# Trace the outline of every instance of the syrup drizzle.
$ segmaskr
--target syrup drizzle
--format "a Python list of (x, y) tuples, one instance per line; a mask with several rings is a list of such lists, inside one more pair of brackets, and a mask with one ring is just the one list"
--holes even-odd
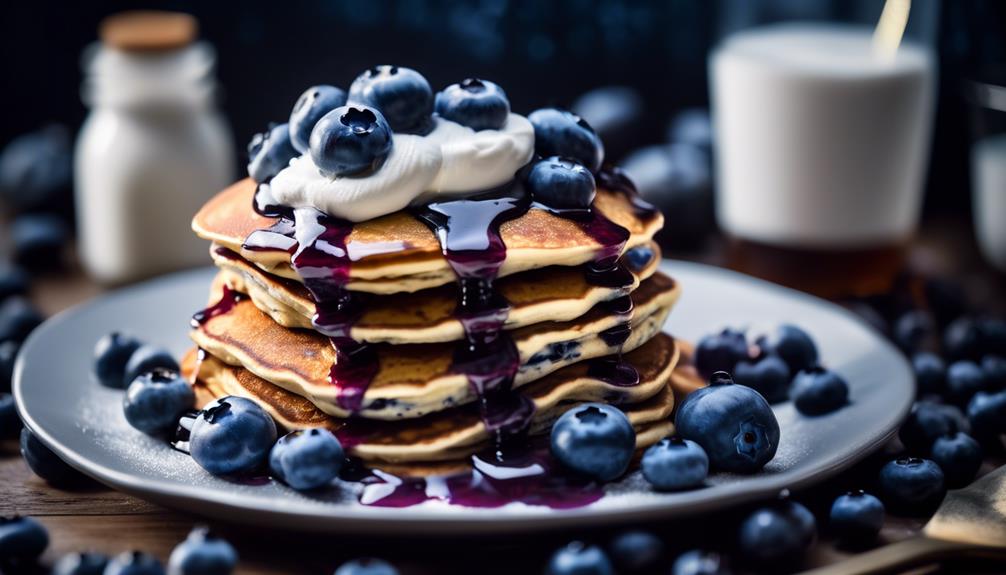
[(228, 286), (224, 284), (221, 298), (218, 302), (194, 314), (190, 321), (190, 326), (197, 329), (215, 317), (228, 313), (244, 298), (243, 294), (235, 291)]

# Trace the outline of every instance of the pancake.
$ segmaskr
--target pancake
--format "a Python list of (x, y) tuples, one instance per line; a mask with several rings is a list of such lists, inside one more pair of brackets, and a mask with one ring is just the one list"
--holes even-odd
[[(476, 397), (465, 375), (451, 371), (456, 344), (375, 345), (378, 370), (363, 394), (357, 410), (350, 411), (343, 400), (346, 391), (329, 382), (329, 375), (338, 355), (328, 339), (315, 331), (287, 329), (276, 323), (247, 300), (241, 300), (226, 313), (209, 318), (190, 334), (196, 345), (229, 364), (242, 367), (268, 381), (304, 397), (331, 416), (346, 417), (354, 413), (364, 418), (389, 420), (418, 417), (474, 401)], [(631, 294), (634, 307), (630, 318), (612, 313), (603, 302), (578, 319), (567, 322), (544, 322), (513, 331), (512, 338), (519, 356), (519, 368), (512, 384), (517, 388), (573, 363), (617, 353), (620, 347), (600, 333), (606, 330), (624, 328), (627, 318), (632, 329), (621, 348), (630, 351), (642, 345), (659, 332), (679, 293), (677, 283), (658, 272)], [(220, 294), (222, 278), (218, 278), (213, 292)]]
[[(409, 292), (450, 284), (456, 281), (456, 276), (442, 252), (440, 241), (428, 226), (406, 210), (355, 224), (346, 239), (346, 250), (352, 263), (345, 287), (350, 290), (382, 294)], [(593, 261), (603, 247), (578, 223), (538, 208), (531, 208), (523, 216), (504, 222), (499, 230), (507, 252), (498, 277), (542, 267), (557, 266), (577, 266)], [(290, 253), (282, 250), (261, 251), (241, 250), (246, 238), (255, 231), (268, 228), (279, 220), (258, 215), (252, 206), (256, 185), (250, 178), (234, 184), (206, 203), (192, 221), (193, 230), (200, 237), (239, 253), (261, 269), (287, 279), (302, 281), (290, 264)], [(595, 210), (631, 233), (624, 250), (649, 242), (663, 224), (661, 213), (640, 210), (628, 194), (598, 188), (594, 204)]]

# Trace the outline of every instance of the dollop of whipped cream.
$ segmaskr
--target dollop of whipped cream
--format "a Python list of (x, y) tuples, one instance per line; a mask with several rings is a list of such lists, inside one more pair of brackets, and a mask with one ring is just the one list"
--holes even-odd
[(329, 177), (320, 173), (308, 154), (295, 158), (273, 178), (270, 185), (272, 193), (278, 203), (293, 208), (313, 207), (332, 216), (355, 222), (376, 218), (405, 208), (414, 203), (426, 203), (447, 197), (461, 196), (499, 186), (511, 180), (519, 169), (531, 160), (534, 150), (534, 128), (524, 116), (511, 113), (502, 129), (478, 131), (436, 116), (434, 129), (427, 135), (394, 134), (392, 151), (379, 169), (360, 177)]

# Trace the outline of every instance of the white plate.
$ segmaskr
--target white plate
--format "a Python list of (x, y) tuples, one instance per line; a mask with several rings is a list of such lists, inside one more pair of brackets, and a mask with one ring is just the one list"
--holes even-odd
[(92, 349), (99, 336), (120, 329), (181, 354), (190, 344), (186, 336), (190, 315), (204, 305), (214, 270), (204, 269), (169, 276), (110, 294), (56, 316), (34, 332), (24, 346), (16, 368), (14, 391), (21, 417), (46, 445), (79, 470), (110, 486), (148, 500), (220, 519), (310, 530), (418, 534), (462, 534), (528, 531), (684, 516), (774, 495), (783, 488), (798, 489), (822, 480), (852, 465), (889, 439), (912, 404), (913, 384), (910, 368), (899, 352), (858, 318), (839, 307), (804, 294), (718, 268), (668, 260), (661, 268), (683, 285), (683, 295), (665, 327), (674, 335), (692, 340), (725, 326), (748, 327), (755, 331), (790, 321), (808, 330), (817, 341), (824, 363), (842, 374), (851, 384), (851, 404), (833, 414), (814, 418), (800, 417), (789, 403), (774, 408), (781, 427), (781, 443), (775, 459), (759, 473), (747, 476), (716, 474), (704, 489), (672, 494), (653, 493), (637, 473), (610, 487), (602, 500), (582, 508), (558, 511), (515, 503), (501, 509), (470, 509), (432, 501), (403, 510), (359, 505), (351, 492), (320, 499), (302, 495), (279, 484), (240, 485), (209, 476), (186, 455), (127, 426), (121, 411), (121, 392), (102, 387), (91, 377)]

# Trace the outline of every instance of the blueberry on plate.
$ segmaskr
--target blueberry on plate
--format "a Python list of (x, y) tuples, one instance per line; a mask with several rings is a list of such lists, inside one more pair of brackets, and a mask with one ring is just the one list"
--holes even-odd
[(7, 299), (0, 305), (0, 341), (15, 341), (19, 343), (24, 341), (30, 333), (44, 321), (43, 315), (23, 296), (15, 296)]
[(30, 283), (30, 279), (28, 274), (24, 269), (9, 262), (4, 261), (0, 261), (0, 304), (9, 297), (17, 295), (25, 295), (28, 291)]
[(603, 481), (610, 481), (622, 475), (627, 469), (635, 450), (635, 431), (625, 414), (617, 408), (606, 404), (588, 403), (569, 409), (554, 424), (551, 433), (551, 451), (554, 457), (567, 468), (576, 473)]
[(641, 461), (642, 472), (645, 479), (658, 490), (665, 491), (683, 490), (701, 486), (705, 482), (709, 469), (709, 459), (702, 447), (693, 441), (676, 437), (663, 439), (646, 450)]
[(981, 391), (975, 394), (967, 406), (967, 418), (970, 423), (972, 435), (981, 441), (994, 441), (1006, 431), (1006, 391), (990, 392)]
[(68, 227), (59, 216), (52, 214), (26, 214), (15, 219), (10, 228), (11, 239), (14, 261), (25, 269), (33, 271), (48, 271), (57, 270), (63, 267), (65, 246), (69, 237)]
[(798, 373), (794, 379), (790, 394), (796, 408), (800, 413), (811, 416), (822, 415), (836, 411), (848, 403), (849, 390), (846, 381), (835, 372), (819, 367), (815, 367)]
[(347, 96), (345, 90), (329, 85), (317, 85), (309, 88), (299, 97), (294, 106), (289, 121), (289, 133), (292, 146), (300, 153), (308, 153), (310, 145), (310, 136), (315, 125), (321, 118), (329, 112), (346, 104)]
[(677, 557), (672, 566), (671, 575), (732, 575), (726, 558), (718, 553), (704, 550), (690, 550)]
[(165, 573), (163, 566), (157, 558), (147, 553), (133, 550), (133, 551), (125, 552), (113, 558), (106, 567), (103, 575), (164, 575)]
[(763, 397), (751, 388), (734, 383), (728, 374), (718, 371), (712, 378), (709, 386), (694, 391), (687, 396), (678, 408), (675, 418), (675, 427), (680, 437), (694, 441), (703, 447), (713, 468), (724, 471), (747, 473), (759, 470), (774, 457), (779, 444), (780, 428), (771, 407)]
[(468, 78), (457, 84), (452, 84), (436, 95), (435, 110), (442, 117), (478, 131), (487, 129), (498, 130), (506, 124), (510, 111), (509, 101), (503, 89), (495, 83), (477, 78)]
[(24, 427), (21, 431), (20, 440), (20, 450), (23, 458), (31, 470), (38, 476), (51, 485), (58, 487), (70, 486), (78, 484), (83, 480), (83, 476), (73, 468), (68, 465), (40, 441), (28, 428)]
[(22, 426), (21, 421), (17, 413), (14, 398), (10, 393), (0, 392), (0, 439), (10, 439), (17, 438)]
[(904, 353), (911, 354), (924, 351), (933, 352), (937, 351), (939, 347), (939, 337), (936, 323), (932, 315), (927, 311), (915, 309), (904, 313), (895, 320), (892, 334), (894, 341)]
[(126, 364), (142, 343), (138, 339), (116, 332), (112, 332), (99, 339), (94, 350), (94, 373), (99, 382), (106, 387), (121, 389), (125, 388), (131, 381), (125, 381)]
[(739, 532), (739, 550), (743, 556), (756, 565), (763, 567), (777, 567), (787, 564), (799, 563), (816, 538), (816, 522), (814, 517), (806, 507), (794, 501), (784, 499), (770, 504), (751, 513), (741, 524)]
[(776, 355), (762, 354), (759, 358), (743, 360), (736, 364), (733, 372), (733, 376), (736, 383), (749, 387), (760, 393), (771, 404), (779, 403), (788, 399), (791, 380), (791, 374), (787, 363)]
[(935, 440), (939, 437), (961, 431), (961, 422), (953, 412), (956, 408), (926, 401), (916, 403), (899, 430), (899, 439), (909, 452), (918, 455), (928, 455)]
[(938, 356), (929, 352), (918, 352), (912, 356), (912, 365), (916, 381), (917, 388), (919, 395), (932, 394), (941, 394), (945, 391), (946, 377), (946, 363)]
[(945, 477), (940, 467), (934, 461), (913, 457), (907, 457), (890, 461), (881, 468), (879, 479), (879, 486), (883, 501), (893, 512), (905, 515), (924, 515), (934, 511), (942, 500), (946, 492)]
[(229, 475), (252, 472), (260, 467), (268, 458), (269, 452), (278, 437), (274, 420), (254, 401), (245, 398), (226, 396), (207, 405), (192, 426), (189, 444), (190, 453), (194, 460), (209, 473), (216, 475)]
[(779, 326), (774, 332), (758, 339), (757, 344), (762, 350), (779, 356), (786, 362), (790, 369), (791, 373), (795, 374), (802, 370), (810, 369), (818, 364), (818, 352), (815, 342), (807, 332), (794, 325), (785, 324)]
[(644, 244), (632, 248), (626, 251), (623, 255), (623, 260), (632, 271), (639, 273), (646, 269), (654, 259), (656, 255), (653, 249), (648, 245)]
[(952, 403), (962, 406), (966, 405), (975, 394), (986, 389), (985, 373), (977, 363), (969, 360), (961, 360), (951, 364), (947, 370), (946, 385), (946, 399)]
[(150, 435), (164, 434), (175, 429), (182, 414), (193, 407), (195, 400), (194, 392), (188, 382), (176, 371), (159, 368), (139, 375), (127, 388), (123, 401), (123, 408), (125, 417), (132, 427)]
[(957, 432), (957, 433), (938, 438), (933, 444), (931, 457), (934, 462), (939, 465), (944, 474), (946, 485), (950, 490), (966, 486), (974, 480), (983, 461), (983, 452), (979, 442), (965, 433)]
[(727, 328), (718, 333), (706, 336), (699, 340), (694, 353), (694, 360), (696, 367), (702, 375), (708, 377), (717, 372), (723, 372), (732, 373), (739, 362), (750, 358), (749, 351), (749, 346), (744, 332)]
[(434, 106), (434, 99), (431, 87), (425, 78), (413, 69), (389, 65), (381, 65), (370, 68), (355, 79), (349, 88), (348, 101), (351, 105), (360, 104), (379, 110), (392, 130), (396, 133), (424, 134), (429, 130)]
[(838, 541), (844, 545), (861, 545), (873, 542), (882, 528), (885, 516), (884, 504), (876, 497), (861, 490), (849, 492), (836, 498), (830, 509), (829, 526)]
[(982, 359), (981, 366), (985, 376), (986, 386), (990, 389), (996, 390), (1006, 388), (1006, 357), (995, 355), (987, 355)]
[(215, 535), (206, 528), (201, 526), (193, 529), (184, 541), (177, 545), (170, 554), (168, 565), (168, 572), (172, 575), (228, 575), (234, 571), (238, 560), (237, 552), (227, 541)]
[(17, 355), (20, 349), (20, 343), (16, 341), (4, 341), (0, 343), (0, 392), (7, 393), (11, 391), (14, 368)]
[(122, 388), (126, 388), (138, 377), (144, 373), (160, 368), (175, 371), (180, 371), (179, 364), (171, 354), (165, 349), (148, 344), (144, 344), (137, 348), (130, 356), (125, 366), (123, 375)]
[(247, 167), (249, 174), (255, 182), (260, 183), (267, 182), (289, 165), (291, 159), (299, 156), (298, 150), (292, 144), (288, 123), (271, 124), (266, 131), (254, 135), (249, 143), (248, 148), (249, 163)]
[(33, 132), (19, 136), (6, 145), (0, 155), (0, 196), (5, 204), (20, 212), (42, 209), (51, 209), (68, 201), (72, 195), (73, 149), (72, 135), (66, 125), (52, 124)]
[(343, 564), (335, 571), (334, 575), (398, 575), (398, 570), (387, 562), (380, 559), (372, 558), (362, 558), (349, 561)]
[(93, 552), (73, 552), (62, 556), (53, 567), (51, 575), (103, 575), (105, 569), (110, 559), (104, 554)]
[(272, 448), (270, 455), (270, 468), (273, 474), (291, 487), (298, 490), (309, 490), (318, 488), (328, 484), (338, 476), (344, 462), (345, 456), (343, 449), (336, 436), (326, 429), (314, 428), (310, 429), (294, 431), (280, 438)]
[(546, 571), (546, 575), (615, 575), (615, 570), (610, 560), (601, 548), (578, 541), (573, 541), (555, 552), (550, 559)]
[(614, 537), (608, 546), (610, 556), (620, 575), (627, 575), (654, 572), (663, 562), (666, 550), (663, 541), (651, 532), (640, 530), (629, 530), (621, 533)]
[(556, 157), (551, 157), (537, 161), (528, 173), (526, 185), (534, 201), (553, 209), (588, 209), (593, 201), (596, 190), (594, 177), (586, 168), (578, 163)]
[(534, 128), (536, 153), (543, 157), (556, 156), (573, 159), (595, 173), (599, 170), (604, 158), (604, 149), (600, 138), (586, 121), (571, 112), (554, 108), (543, 108), (533, 112), (527, 117)]
[(10, 565), (25, 566), (36, 560), (45, 550), (50, 542), (47, 530), (35, 519), (28, 517), (15, 516), (13, 517), (0, 517), (0, 570), (4, 570), (5, 564)]
[(965, 316), (952, 321), (946, 328), (943, 335), (943, 350), (950, 360), (970, 359), (976, 361), (985, 353), (982, 329), (977, 321), (973, 318)]
[(392, 150), (393, 142), (391, 130), (381, 112), (376, 109), (356, 104), (336, 108), (324, 116), (316, 124), (310, 137), (310, 150), (311, 158), (322, 174), (330, 177), (355, 175), (379, 169)]

